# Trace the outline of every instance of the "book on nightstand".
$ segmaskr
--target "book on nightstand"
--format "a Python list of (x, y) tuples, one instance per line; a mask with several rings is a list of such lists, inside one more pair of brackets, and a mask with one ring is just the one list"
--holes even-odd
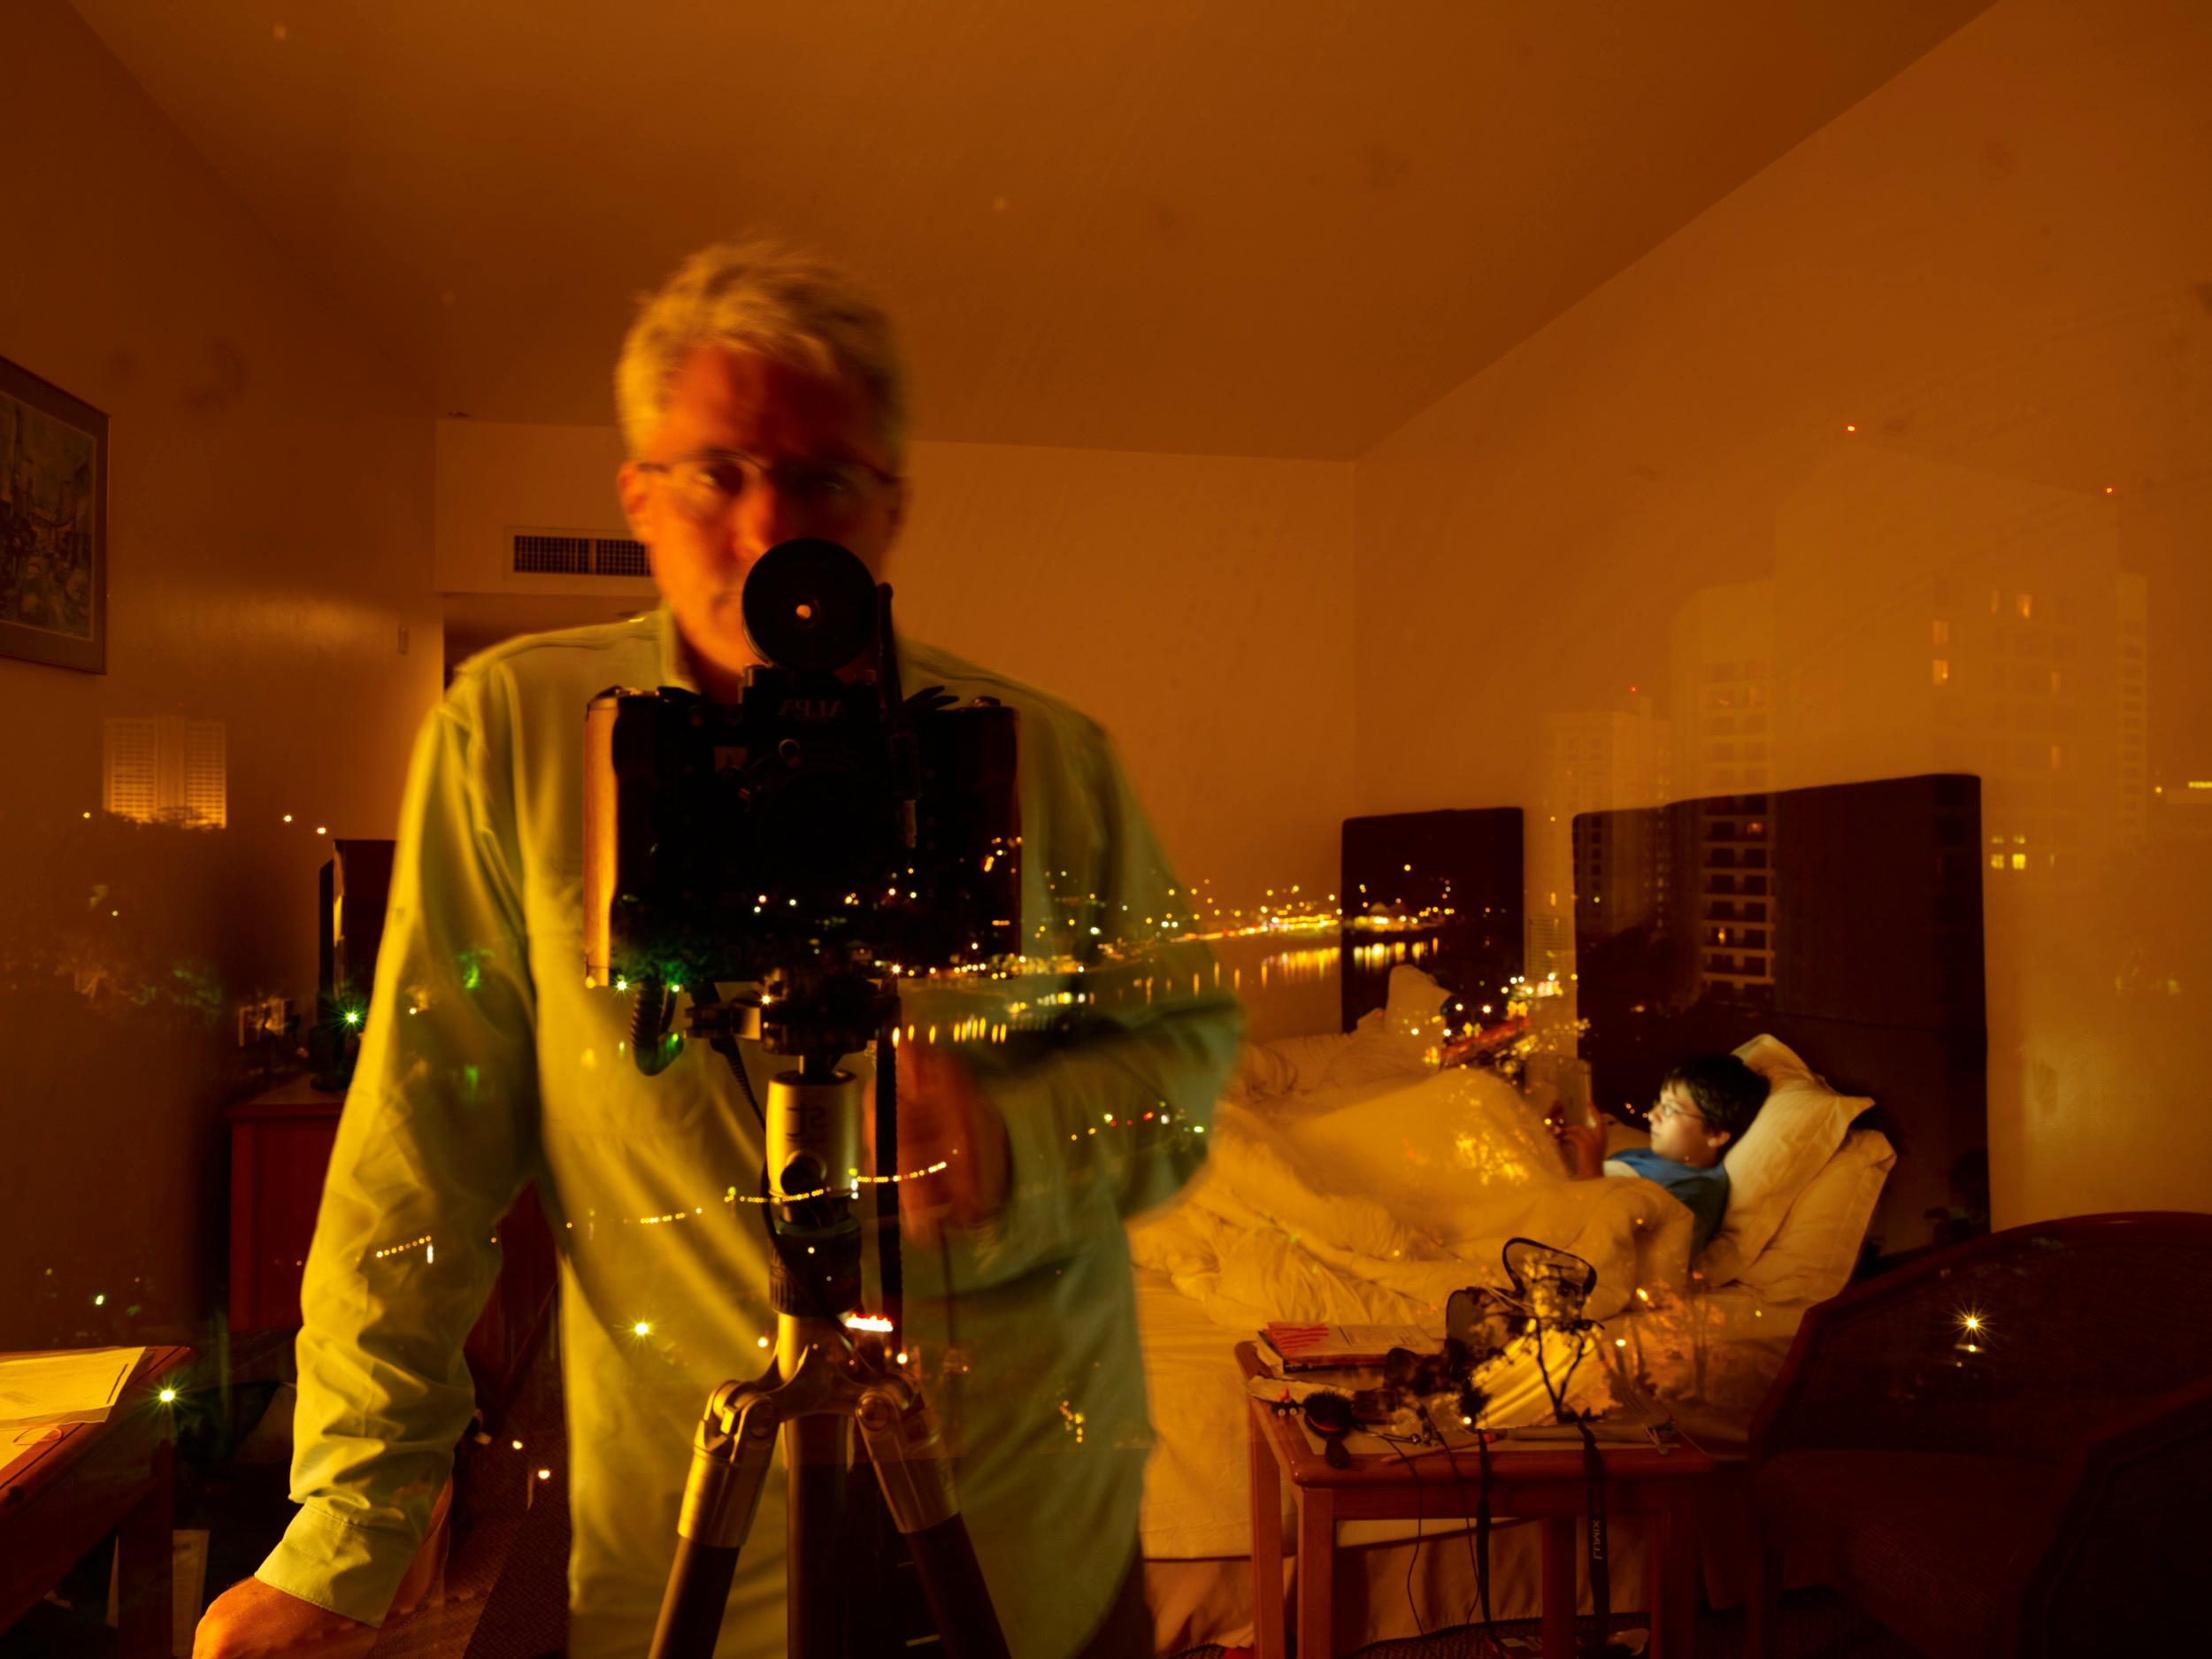
[(1279, 1374), (1302, 1370), (1381, 1367), (1390, 1348), (1405, 1348), (1424, 1354), (1432, 1351), (1440, 1340), (1417, 1326), (1405, 1325), (1340, 1325), (1271, 1322), (1259, 1332), (1262, 1356), (1269, 1360)]

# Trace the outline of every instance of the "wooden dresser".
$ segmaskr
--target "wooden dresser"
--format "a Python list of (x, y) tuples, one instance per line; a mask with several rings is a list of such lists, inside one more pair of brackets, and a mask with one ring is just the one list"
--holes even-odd
[[(343, 1097), (317, 1089), (303, 1078), (229, 1110), (230, 1189), (229, 1314), (233, 1334), (277, 1332), (301, 1325), (300, 1287)], [(465, 1346), (487, 1410), (497, 1410), (548, 1309), (557, 1280), (556, 1250), (534, 1188), (526, 1188), (497, 1228), (503, 1257), (500, 1279)]]

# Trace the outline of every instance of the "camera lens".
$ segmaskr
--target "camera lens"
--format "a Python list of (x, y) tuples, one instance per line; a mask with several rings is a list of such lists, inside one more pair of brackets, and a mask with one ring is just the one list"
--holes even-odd
[(749, 572), (741, 598), (747, 636), (762, 657), (776, 667), (808, 672), (834, 672), (856, 658), (871, 641), (875, 626), (875, 585), (862, 560), (841, 545), (820, 539), (798, 539), (780, 543), (765, 552)]

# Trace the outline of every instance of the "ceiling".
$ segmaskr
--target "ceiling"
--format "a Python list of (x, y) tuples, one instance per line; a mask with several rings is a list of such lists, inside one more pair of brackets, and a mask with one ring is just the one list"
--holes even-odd
[(1704, 0), (1574, 5), (1533, 0), (74, 0), (77, 11), (270, 234), (420, 387), (427, 412), (508, 421), (611, 425), (610, 365), (635, 300), (693, 246), (756, 226), (810, 240), (867, 273), (899, 318), (916, 373), (917, 435), (941, 440), (1350, 459), (1525, 337), (1985, 10), (1989, 0)]

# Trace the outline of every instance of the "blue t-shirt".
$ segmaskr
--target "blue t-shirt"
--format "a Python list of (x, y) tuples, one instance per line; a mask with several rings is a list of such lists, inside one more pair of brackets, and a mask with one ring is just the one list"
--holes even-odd
[(1638, 1175), (1659, 1184), (1692, 1211), (1694, 1220), (1692, 1257), (1701, 1252), (1717, 1227), (1725, 1211), (1730, 1180), (1723, 1165), (1700, 1168), (1671, 1159), (1647, 1148), (1629, 1148), (1612, 1154), (1608, 1161), (1627, 1165)]

